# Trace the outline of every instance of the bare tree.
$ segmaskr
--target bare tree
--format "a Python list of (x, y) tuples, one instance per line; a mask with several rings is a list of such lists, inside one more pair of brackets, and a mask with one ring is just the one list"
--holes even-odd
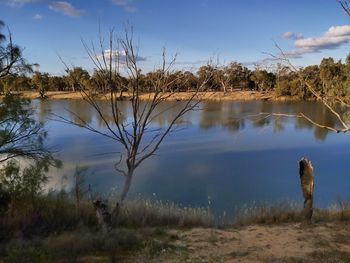
[[(126, 30), (123, 38), (115, 38), (114, 29), (110, 31), (107, 51), (104, 47), (104, 41), (100, 34), (99, 53), (94, 45), (89, 46), (83, 41), (84, 47), (98, 74), (102, 74), (103, 84), (96, 83), (98, 90), (105, 90), (109, 92), (103, 95), (108, 102), (108, 115), (99, 100), (81, 84), (79, 91), (84, 101), (93, 108), (107, 129), (103, 130), (94, 127), (80, 117), (78, 113), (73, 113), (78, 121), (74, 121), (57, 116), (60, 121), (81, 127), (112, 140), (123, 149), (116, 161), (114, 166), (115, 170), (125, 178), (119, 202), (124, 202), (130, 188), (133, 177), (137, 168), (146, 160), (155, 155), (165, 138), (179, 127), (178, 122), (185, 114), (198, 108), (200, 100), (198, 93), (206, 83), (207, 79), (197, 86), (186, 101), (168, 107), (164, 102), (173, 97), (176, 91), (169, 92), (170, 85), (184, 76), (182, 74), (175, 78), (169, 78), (176, 59), (176, 56), (167, 63), (165, 49), (162, 54), (162, 63), (157, 73), (157, 77), (152, 79), (152, 93), (143, 94), (141, 70), (139, 66), (140, 57), (133, 41), (133, 30), (131, 28)], [(127, 118), (118, 96), (121, 90), (125, 89), (125, 83), (119, 78), (123, 74), (128, 76), (128, 91), (131, 108), (131, 118)], [(169, 111), (173, 114), (171, 120), (165, 127), (159, 128), (152, 127), (151, 123), (159, 116)], [(141, 95), (146, 96), (146, 100), (142, 102)]]
[(348, 0), (337, 0), (338, 2), (341, 6), (348, 16), (350, 16), (350, 1)]

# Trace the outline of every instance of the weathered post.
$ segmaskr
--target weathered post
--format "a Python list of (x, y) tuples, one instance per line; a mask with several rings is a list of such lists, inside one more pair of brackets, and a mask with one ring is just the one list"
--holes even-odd
[(103, 232), (103, 233), (107, 233), (111, 228), (111, 215), (108, 208), (107, 203), (101, 200), (95, 200), (93, 203), (96, 213), (96, 218), (97, 216), (98, 223), (101, 228)]
[(303, 194), (304, 198), (304, 203), (303, 216), (305, 220), (309, 223), (311, 223), (312, 216), (313, 212), (313, 200), (314, 184), (313, 171), (313, 167), (310, 161), (305, 158), (302, 158), (299, 163), (299, 169), (300, 181)]
[(89, 190), (90, 199), (92, 203), (95, 210), (96, 215), (98, 223), (98, 224), (102, 230), (102, 232), (106, 234), (111, 228), (111, 215), (109, 211), (107, 201), (103, 201), (102, 199), (98, 199), (94, 200), (92, 196), (91, 184), (90, 186), (89, 184)]

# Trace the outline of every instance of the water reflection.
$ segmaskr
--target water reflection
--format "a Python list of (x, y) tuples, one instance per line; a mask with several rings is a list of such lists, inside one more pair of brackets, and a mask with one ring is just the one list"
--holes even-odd
[[(281, 113), (293, 115), (303, 113), (311, 119), (318, 123), (332, 127), (339, 127), (340, 125), (328, 109), (321, 104), (316, 102), (293, 102), (275, 103), (262, 101), (244, 102), (228, 102), (206, 101), (201, 103), (199, 111), (189, 113), (179, 119), (178, 124), (189, 124), (198, 123), (198, 127), (205, 131), (215, 128), (222, 128), (232, 133), (242, 130), (246, 127), (246, 122), (250, 122), (254, 128), (260, 128), (272, 126), (274, 133), (284, 132), (285, 124), (293, 120), (295, 129), (307, 129), (313, 131), (314, 138), (322, 141), (326, 139), (329, 131), (315, 126), (305, 119), (296, 117), (274, 117), (256, 116), (260, 113)], [(77, 123), (81, 123), (81, 120), (91, 125), (95, 125), (100, 128), (106, 128), (105, 120), (112, 126), (114, 122), (113, 115), (107, 102), (103, 100), (100, 104), (105, 122), (96, 111), (85, 102), (78, 100), (72, 100), (70, 101), (46, 101), (37, 104), (39, 120), (44, 120), (49, 117), (51, 112), (57, 113), (61, 116), (71, 120)], [(168, 125), (181, 108), (181, 102), (168, 102), (159, 107), (152, 117), (151, 124), (160, 127)], [(131, 122), (131, 107), (129, 102), (119, 102), (119, 106), (123, 114), (120, 118), (120, 121)], [(148, 107), (147, 103), (143, 102), (142, 107)]]
[[(335, 134), (314, 126), (304, 119), (283, 117), (273, 118), (266, 118), (256, 115), (262, 112), (293, 114), (303, 113), (317, 122), (333, 127), (339, 125), (336, 119), (321, 104), (313, 102), (295, 102), (275, 103), (262, 101), (240, 102), (219, 102), (207, 101), (201, 103), (201, 110), (189, 113), (179, 120), (180, 127), (186, 125), (186, 129), (171, 135), (162, 145), (158, 156), (149, 160), (139, 167), (130, 193), (172, 201), (186, 205), (205, 206), (211, 197), (214, 212), (233, 211), (235, 207), (248, 203), (259, 201), (271, 202), (289, 199), (300, 199), (297, 162), (301, 156), (308, 156), (313, 162), (315, 167), (316, 189), (316, 206), (327, 206), (337, 195), (350, 198), (347, 161), (350, 151), (349, 143), (345, 134)], [(59, 145), (61, 157), (65, 164), (65, 168), (52, 173), (52, 187), (59, 187), (63, 184), (61, 178), (74, 172), (76, 164), (89, 166), (92, 174), (87, 180), (96, 190), (105, 193), (116, 187), (118, 191), (122, 178), (113, 170), (113, 163), (119, 158), (114, 153), (120, 150), (118, 145), (112, 141), (80, 128), (49, 120), (47, 126), (49, 132), (50, 144)], [(82, 101), (73, 100), (69, 101), (54, 101), (36, 102), (39, 119), (46, 119), (51, 112), (77, 122), (81, 118), (92, 126), (105, 129), (105, 123), (98, 114)], [(153, 116), (151, 126), (162, 127), (170, 122), (180, 107), (178, 102), (168, 102)], [(124, 120), (130, 121), (131, 114), (130, 102), (120, 102)], [(109, 124), (113, 126), (113, 117), (108, 107), (108, 102), (102, 101), (101, 104), (104, 115)], [(69, 187), (71, 183), (69, 179), (65, 184)], [(146, 102), (141, 106), (148, 106)]]

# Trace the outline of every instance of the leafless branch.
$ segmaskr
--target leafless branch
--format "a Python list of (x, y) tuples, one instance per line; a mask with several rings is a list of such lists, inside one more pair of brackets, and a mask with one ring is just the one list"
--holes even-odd
[[(296, 73), (306, 86), (309, 91), (314, 95), (316, 99), (322, 102), (322, 103), (332, 114), (338, 120), (342, 127), (341, 129), (336, 129), (332, 127), (325, 125), (319, 123), (313, 120), (302, 113), (296, 115), (305, 119), (314, 125), (321, 128), (336, 132), (348, 132), (350, 129), (346, 122), (335, 108), (331, 104), (329, 101), (329, 98), (318, 93), (315, 88), (308, 80), (308, 79), (303, 76), (298, 68), (293, 64), (285, 53), (277, 43), (275, 43), (276, 48), (279, 50), (280, 54), (278, 55), (270, 54), (271, 57), (287, 65), (292, 71)], [(337, 100), (342, 103), (345, 104), (338, 96)]]
[[(123, 152), (116, 161), (114, 167), (116, 171), (126, 177), (120, 200), (123, 201), (128, 193), (132, 178), (136, 169), (147, 159), (154, 156), (167, 135), (176, 130), (178, 121), (187, 113), (198, 108), (200, 101), (198, 93), (206, 84), (210, 76), (201, 83), (186, 101), (169, 106), (165, 103), (177, 92), (170, 90), (170, 86), (177, 81), (182, 81), (183, 75), (172, 78), (168, 77), (173, 73), (172, 69), (176, 61), (176, 55), (168, 61), (165, 48), (163, 49), (161, 66), (152, 79), (152, 91), (148, 95), (148, 101), (141, 101), (141, 96), (143, 92), (141, 80), (141, 71), (138, 64), (138, 51), (133, 41), (133, 30), (131, 26), (125, 30), (124, 37), (115, 40), (115, 29), (110, 30), (108, 45), (109, 53), (105, 51), (103, 39), (100, 32), (99, 48), (100, 52), (96, 51), (94, 45), (88, 46), (85, 41), (82, 41), (84, 47), (97, 72), (103, 81), (96, 83), (98, 90), (108, 92), (107, 108), (112, 116), (112, 121), (106, 117), (103, 104), (82, 85), (80, 85), (79, 91), (83, 99), (97, 114), (107, 129), (102, 131), (94, 127), (79, 117), (77, 113), (72, 113), (77, 121), (59, 117), (60, 121), (81, 127), (112, 140), (123, 147)], [(128, 89), (131, 111), (131, 118), (127, 118), (120, 103), (121, 97), (117, 95), (124, 87), (120, 77), (125, 73), (128, 77)], [(151, 128), (152, 121), (160, 115), (172, 111), (173, 116), (170, 122), (163, 128)]]

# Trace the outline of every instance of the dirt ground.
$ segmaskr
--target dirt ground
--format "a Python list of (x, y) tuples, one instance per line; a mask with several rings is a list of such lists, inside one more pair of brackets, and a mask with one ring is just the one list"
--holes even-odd
[[(350, 262), (350, 224), (338, 223), (333, 223), (321, 224), (309, 226), (296, 223), (292, 224), (267, 226), (251, 226), (238, 229), (228, 229), (224, 230), (212, 229), (194, 229), (186, 231), (172, 231), (171, 234), (176, 239), (173, 244), (175, 249), (169, 251), (165, 250), (158, 258), (158, 262), (225, 262), (229, 263), (240, 262), (252, 263), (267, 262)], [(148, 262), (141, 260), (136, 262)]]
[[(214, 100), (218, 101), (223, 100), (274, 100), (279, 101), (292, 100), (296, 100), (296, 98), (290, 97), (281, 96), (277, 96), (273, 91), (269, 92), (245, 91), (236, 90), (232, 92), (202, 92), (198, 93), (198, 97), (202, 100)], [(80, 92), (62, 92), (56, 91), (54, 92), (47, 92), (46, 95), (48, 99), (82, 99)], [(168, 98), (168, 100), (187, 100), (194, 94), (190, 92), (181, 92), (179, 93), (175, 93)], [(38, 92), (27, 91), (22, 93), (24, 97), (32, 99), (40, 98)], [(148, 100), (152, 95), (152, 93), (141, 94), (141, 99)], [(100, 95), (99, 98), (102, 99), (107, 99), (110, 97), (107, 95)], [(130, 94), (124, 92), (124, 96), (127, 98)]]

